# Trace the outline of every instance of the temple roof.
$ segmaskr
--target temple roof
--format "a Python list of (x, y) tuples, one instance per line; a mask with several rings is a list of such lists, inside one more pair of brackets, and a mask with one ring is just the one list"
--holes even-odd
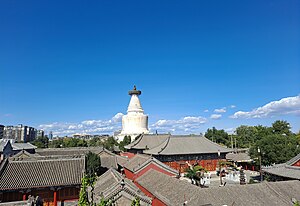
[(285, 163), (281, 164), (276, 164), (272, 166), (268, 167), (264, 167), (262, 170), (265, 172), (278, 176), (285, 177), (293, 179), (297, 179), (300, 180), (300, 167), (298, 166), (293, 166), (293, 164), (300, 160), (300, 152), (299, 154), (290, 160)]
[(115, 154), (104, 148), (98, 155), (100, 156), (101, 164), (101, 166), (110, 169), (108, 168), (113, 168), (117, 169), (119, 164), (121, 166), (122, 166), (128, 162), (128, 158)]
[(135, 139), (131, 144), (125, 146), (126, 149), (141, 149), (143, 150), (149, 148), (147, 149), (151, 149), (159, 145), (165, 141), (170, 135), (168, 134), (156, 135), (146, 134), (142, 134)]
[(124, 168), (125, 168), (133, 172), (135, 172), (140, 166), (141, 165), (147, 161), (147, 160), (151, 159), (151, 156), (140, 154), (136, 154), (134, 157), (130, 158), (128, 162), (125, 165), (124, 163)]
[(211, 205), (237, 205), (250, 206), (254, 205), (269, 206), (278, 205), (285, 206), (291, 205), (291, 199), (293, 198), (300, 199), (300, 181), (270, 182), (266, 182), (259, 184), (239, 185), (222, 187), (206, 188), (204, 189), (194, 185), (192, 185), (186, 181), (177, 179), (151, 169), (141, 176), (136, 179), (136, 182), (155, 196), (167, 205), (172, 206), (181, 206), (186, 201), (188, 206)]
[(231, 150), (218, 144), (213, 142), (202, 136), (169, 136), (169, 137), (165, 139), (162, 143), (151, 149), (142, 151), (146, 154), (159, 155), (168, 155), (189, 154), (200, 154), (217, 153), (219, 149), (220, 153), (227, 153), (231, 151)]
[(173, 175), (171, 176), (178, 176), (179, 174), (180, 173), (176, 170), (172, 168), (165, 164), (153, 157), (150, 158), (146, 160), (146, 161), (135, 168), (134, 169), (135, 172), (133, 173), (137, 173), (146, 168), (148, 165), (153, 164), (157, 166), (167, 172), (171, 174)]
[(28, 143), (12, 143), (13, 150), (25, 150), (32, 149), (36, 149), (37, 147), (33, 145), (32, 144), (27, 142)]
[(97, 154), (101, 152), (103, 149), (104, 148), (100, 146), (98, 147), (79, 147), (61, 148), (50, 148), (40, 149), (36, 149), (36, 153), (42, 156), (57, 155), (82, 155), (88, 153), (89, 151)]
[(58, 186), (62, 186), (81, 185), (81, 179), (83, 176), (85, 169), (85, 157), (68, 157), (70, 158), (40, 159), (28, 159), (10, 158), (3, 161), (0, 167), (0, 191), (7, 190), (37, 188), (53, 187)]
[(114, 169), (111, 168), (102, 175), (98, 177), (94, 187), (94, 192), (93, 190), (95, 202), (99, 202), (103, 196), (105, 199), (109, 199), (114, 198), (114, 201), (115, 200), (122, 197), (122, 196), (130, 200), (130, 203), (135, 197), (139, 197), (141, 205), (151, 205), (151, 198), (150, 198), (143, 194), (137, 186), (130, 180), (124, 177), (118, 172)]
[(30, 143), (16, 143), (6, 139), (1, 139), (0, 142), (0, 151), (3, 151), (4, 147), (8, 144), (10, 144), (13, 150), (25, 150), (34, 149), (38, 148)]
[(0, 139), (0, 152), (4, 152), (3, 151), (5, 148), (6, 147), (9, 145), (11, 148), (12, 150), (12, 147), (10, 141), (6, 141), (2, 139), (1, 141)]
[(250, 156), (248, 152), (247, 150), (247, 152), (243, 152), (231, 153), (226, 154), (226, 159), (229, 160), (233, 161), (234, 162), (251, 162), (253, 161)]

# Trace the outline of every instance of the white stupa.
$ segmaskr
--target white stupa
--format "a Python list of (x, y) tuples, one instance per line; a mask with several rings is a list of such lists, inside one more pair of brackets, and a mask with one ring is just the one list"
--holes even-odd
[(132, 90), (128, 92), (131, 97), (131, 98), (127, 111), (127, 115), (122, 116), (122, 130), (120, 134), (118, 136), (118, 141), (122, 141), (125, 136), (131, 136), (132, 141), (137, 135), (144, 133), (144, 134), (148, 134), (149, 133), (148, 126), (148, 116), (144, 114), (144, 110), (143, 110), (138, 96), (141, 95), (141, 91), (137, 90), (136, 91), (136, 86), (134, 86), (133, 90)]

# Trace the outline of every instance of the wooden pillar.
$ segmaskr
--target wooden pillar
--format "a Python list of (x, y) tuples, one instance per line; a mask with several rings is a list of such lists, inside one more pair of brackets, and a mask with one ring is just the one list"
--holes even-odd
[(248, 169), (248, 165), (246, 163), (245, 168), (247, 171)]
[(23, 195), (23, 199), (22, 197), (23, 201), (26, 201), (27, 197), (26, 198), (26, 193), (24, 193)]
[(57, 191), (55, 189), (54, 194), (54, 206), (57, 206)]
[(252, 165), (252, 171), (255, 171), (254, 165)]

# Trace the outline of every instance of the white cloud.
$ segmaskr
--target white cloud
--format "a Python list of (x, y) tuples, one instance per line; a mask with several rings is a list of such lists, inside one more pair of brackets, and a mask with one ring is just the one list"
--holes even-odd
[(111, 119), (115, 122), (121, 122), (122, 121), (122, 117), (125, 115), (122, 113), (118, 113)]
[(215, 108), (214, 112), (219, 113), (225, 113), (226, 111), (226, 107), (222, 107), (224, 108), (216, 109)]
[(210, 111), (207, 109), (203, 111), (206, 112), (206, 113)]
[(232, 109), (237, 107), (235, 106), (237, 105), (230, 105), (230, 109), (231, 107)]
[(234, 134), (235, 130), (235, 128), (226, 128), (225, 131), (226, 132), (230, 134)]
[(209, 117), (212, 119), (219, 119), (223, 116), (220, 114), (213, 114)]
[(162, 133), (171, 132), (183, 132), (188, 133), (199, 132), (199, 127), (204, 124), (206, 123), (206, 118), (200, 116), (194, 117), (196, 116), (187, 116), (177, 120), (168, 120), (162, 119), (164, 120), (159, 120), (155, 123), (151, 125), (151, 130), (158, 130)]
[(245, 119), (254, 118), (265, 118), (274, 116), (285, 115), (289, 114), (300, 115), (300, 95), (293, 97), (289, 97), (283, 98), (277, 101), (273, 101), (261, 107), (256, 108), (251, 111), (239, 111), (233, 114), (230, 118), (238, 119), (239, 118), (247, 118)]
[(86, 120), (79, 123), (70, 123), (66, 122), (62, 123), (56, 122), (49, 124), (45, 124), (39, 125), (39, 129), (42, 129), (47, 132), (52, 131), (54, 135), (62, 136), (66, 135), (79, 134), (110, 134), (117, 130), (121, 129), (121, 120), (123, 115), (122, 113), (118, 113), (110, 119), (108, 120)]

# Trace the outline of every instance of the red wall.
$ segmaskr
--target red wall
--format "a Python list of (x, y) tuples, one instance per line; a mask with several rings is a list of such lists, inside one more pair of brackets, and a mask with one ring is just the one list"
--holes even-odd
[[(59, 190), (58, 191), (57, 201), (61, 201), (76, 200), (79, 198), (79, 192), (80, 188), (72, 187), (68, 187), (70, 188), (63, 188)], [(44, 200), (42, 201), (46, 204), (48, 203), (51, 205), (53, 202), (53, 194), (54, 192), (48, 188), (44, 188), (46, 189), (32, 189), (31, 192), (27, 193), (26, 196), (26, 200), (28, 199), (28, 195), (33, 195), (34, 197), (39, 196)], [(1, 197), (1, 195), (0, 194), (0, 199), (3, 202), (15, 201), (19, 201), (23, 200), (23, 195), (24, 194), (19, 191), (15, 191), (13, 192), (4, 192)]]
[[(180, 172), (181, 173), (185, 172), (189, 167), (186, 163), (187, 162), (192, 165), (196, 163), (196, 162), (203, 167), (209, 171), (215, 171), (218, 165), (218, 159), (213, 159), (211, 160), (185, 160), (179, 161), (167, 162), (163, 162), (167, 165)], [(221, 161), (223, 161), (222, 159)]]
[(126, 168), (124, 168), (124, 172), (126, 177), (129, 179), (133, 180), (134, 175), (135, 174)]
[(297, 162), (292, 165), (293, 166), (295, 166), (300, 167), (300, 160), (297, 161)]

